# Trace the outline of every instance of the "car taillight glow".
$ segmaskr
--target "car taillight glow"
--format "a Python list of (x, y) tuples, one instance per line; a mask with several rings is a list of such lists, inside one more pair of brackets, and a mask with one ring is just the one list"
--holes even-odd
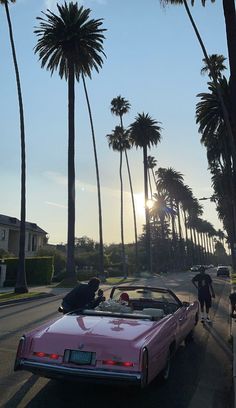
[(33, 354), (38, 357), (42, 358), (44, 357), (56, 360), (57, 359), (59, 358), (59, 355), (55, 353), (48, 354), (44, 352), (34, 352)]
[(41, 357), (46, 357), (47, 356), (46, 353), (42, 352), (34, 352), (33, 354), (38, 357), (43, 358)]
[(118, 366), (129, 367), (133, 367), (134, 363), (133, 365), (133, 362), (120, 362), (112, 360), (103, 360), (102, 363), (104, 365), (110, 365), (114, 366), (114, 365)]
[(51, 354), (48, 356), (52, 359), (58, 359), (59, 357), (59, 355), (57, 354)]
[(132, 367), (133, 365), (133, 363), (131, 362), (124, 362), (122, 365), (126, 367)]

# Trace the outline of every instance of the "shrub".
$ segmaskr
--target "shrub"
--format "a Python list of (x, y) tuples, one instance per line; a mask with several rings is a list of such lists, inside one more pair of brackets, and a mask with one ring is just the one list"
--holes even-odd
[[(50, 284), (52, 279), (53, 273), (53, 257), (35, 257), (33, 258), (26, 258), (25, 260), (26, 278), (27, 284), (36, 285), (36, 284), (41, 285), (45, 285)], [(6, 279), (3, 286), (15, 286), (16, 282), (17, 274), (18, 262), (18, 258), (8, 258), (4, 260), (7, 267), (6, 274)]]

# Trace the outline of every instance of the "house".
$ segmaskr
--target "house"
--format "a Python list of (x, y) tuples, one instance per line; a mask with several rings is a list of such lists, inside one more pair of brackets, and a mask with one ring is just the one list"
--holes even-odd
[[(20, 226), (20, 222), (17, 218), (0, 214), (0, 249), (8, 252), (17, 256), (19, 255)], [(26, 222), (26, 229), (25, 252), (26, 257), (34, 256), (39, 249), (46, 244), (47, 240), (47, 232), (37, 226), (37, 224), (29, 222)]]

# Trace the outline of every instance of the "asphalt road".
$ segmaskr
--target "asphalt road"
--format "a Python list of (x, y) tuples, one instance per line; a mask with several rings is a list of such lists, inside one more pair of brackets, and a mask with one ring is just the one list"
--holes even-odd
[[(212, 310), (213, 325), (203, 326), (200, 322), (196, 328), (194, 343), (180, 347), (173, 359), (169, 381), (165, 383), (158, 378), (147, 389), (140, 391), (129, 388), (121, 388), (104, 386), (67, 383), (59, 383), (55, 381), (44, 379), (23, 371), (14, 373), (13, 369), (15, 354), (19, 338), (25, 332), (58, 315), (56, 311), (60, 301), (58, 297), (52, 297), (0, 308), (0, 407), (9, 408), (41, 407), (46, 408), (82, 408), (99, 407), (108, 408), (129, 407), (142, 408), (230, 408), (232, 400), (232, 355), (229, 340), (228, 296), (230, 292), (230, 285), (228, 280), (216, 277), (213, 269), (210, 273), (213, 277), (216, 296)], [(152, 285), (169, 287), (176, 292), (182, 300), (196, 299), (196, 291), (191, 283), (192, 273), (180, 273), (166, 277), (149, 279), (147, 283)]]

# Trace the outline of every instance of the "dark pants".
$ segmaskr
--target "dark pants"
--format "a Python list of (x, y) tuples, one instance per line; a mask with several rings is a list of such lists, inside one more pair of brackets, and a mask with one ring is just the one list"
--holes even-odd
[(209, 307), (210, 308), (212, 304), (211, 300), (211, 296), (210, 295), (206, 296), (202, 296), (200, 295), (199, 294), (198, 299), (202, 310), (203, 309), (205, 305), (207, 311), (208, 309), (209, 311)]

